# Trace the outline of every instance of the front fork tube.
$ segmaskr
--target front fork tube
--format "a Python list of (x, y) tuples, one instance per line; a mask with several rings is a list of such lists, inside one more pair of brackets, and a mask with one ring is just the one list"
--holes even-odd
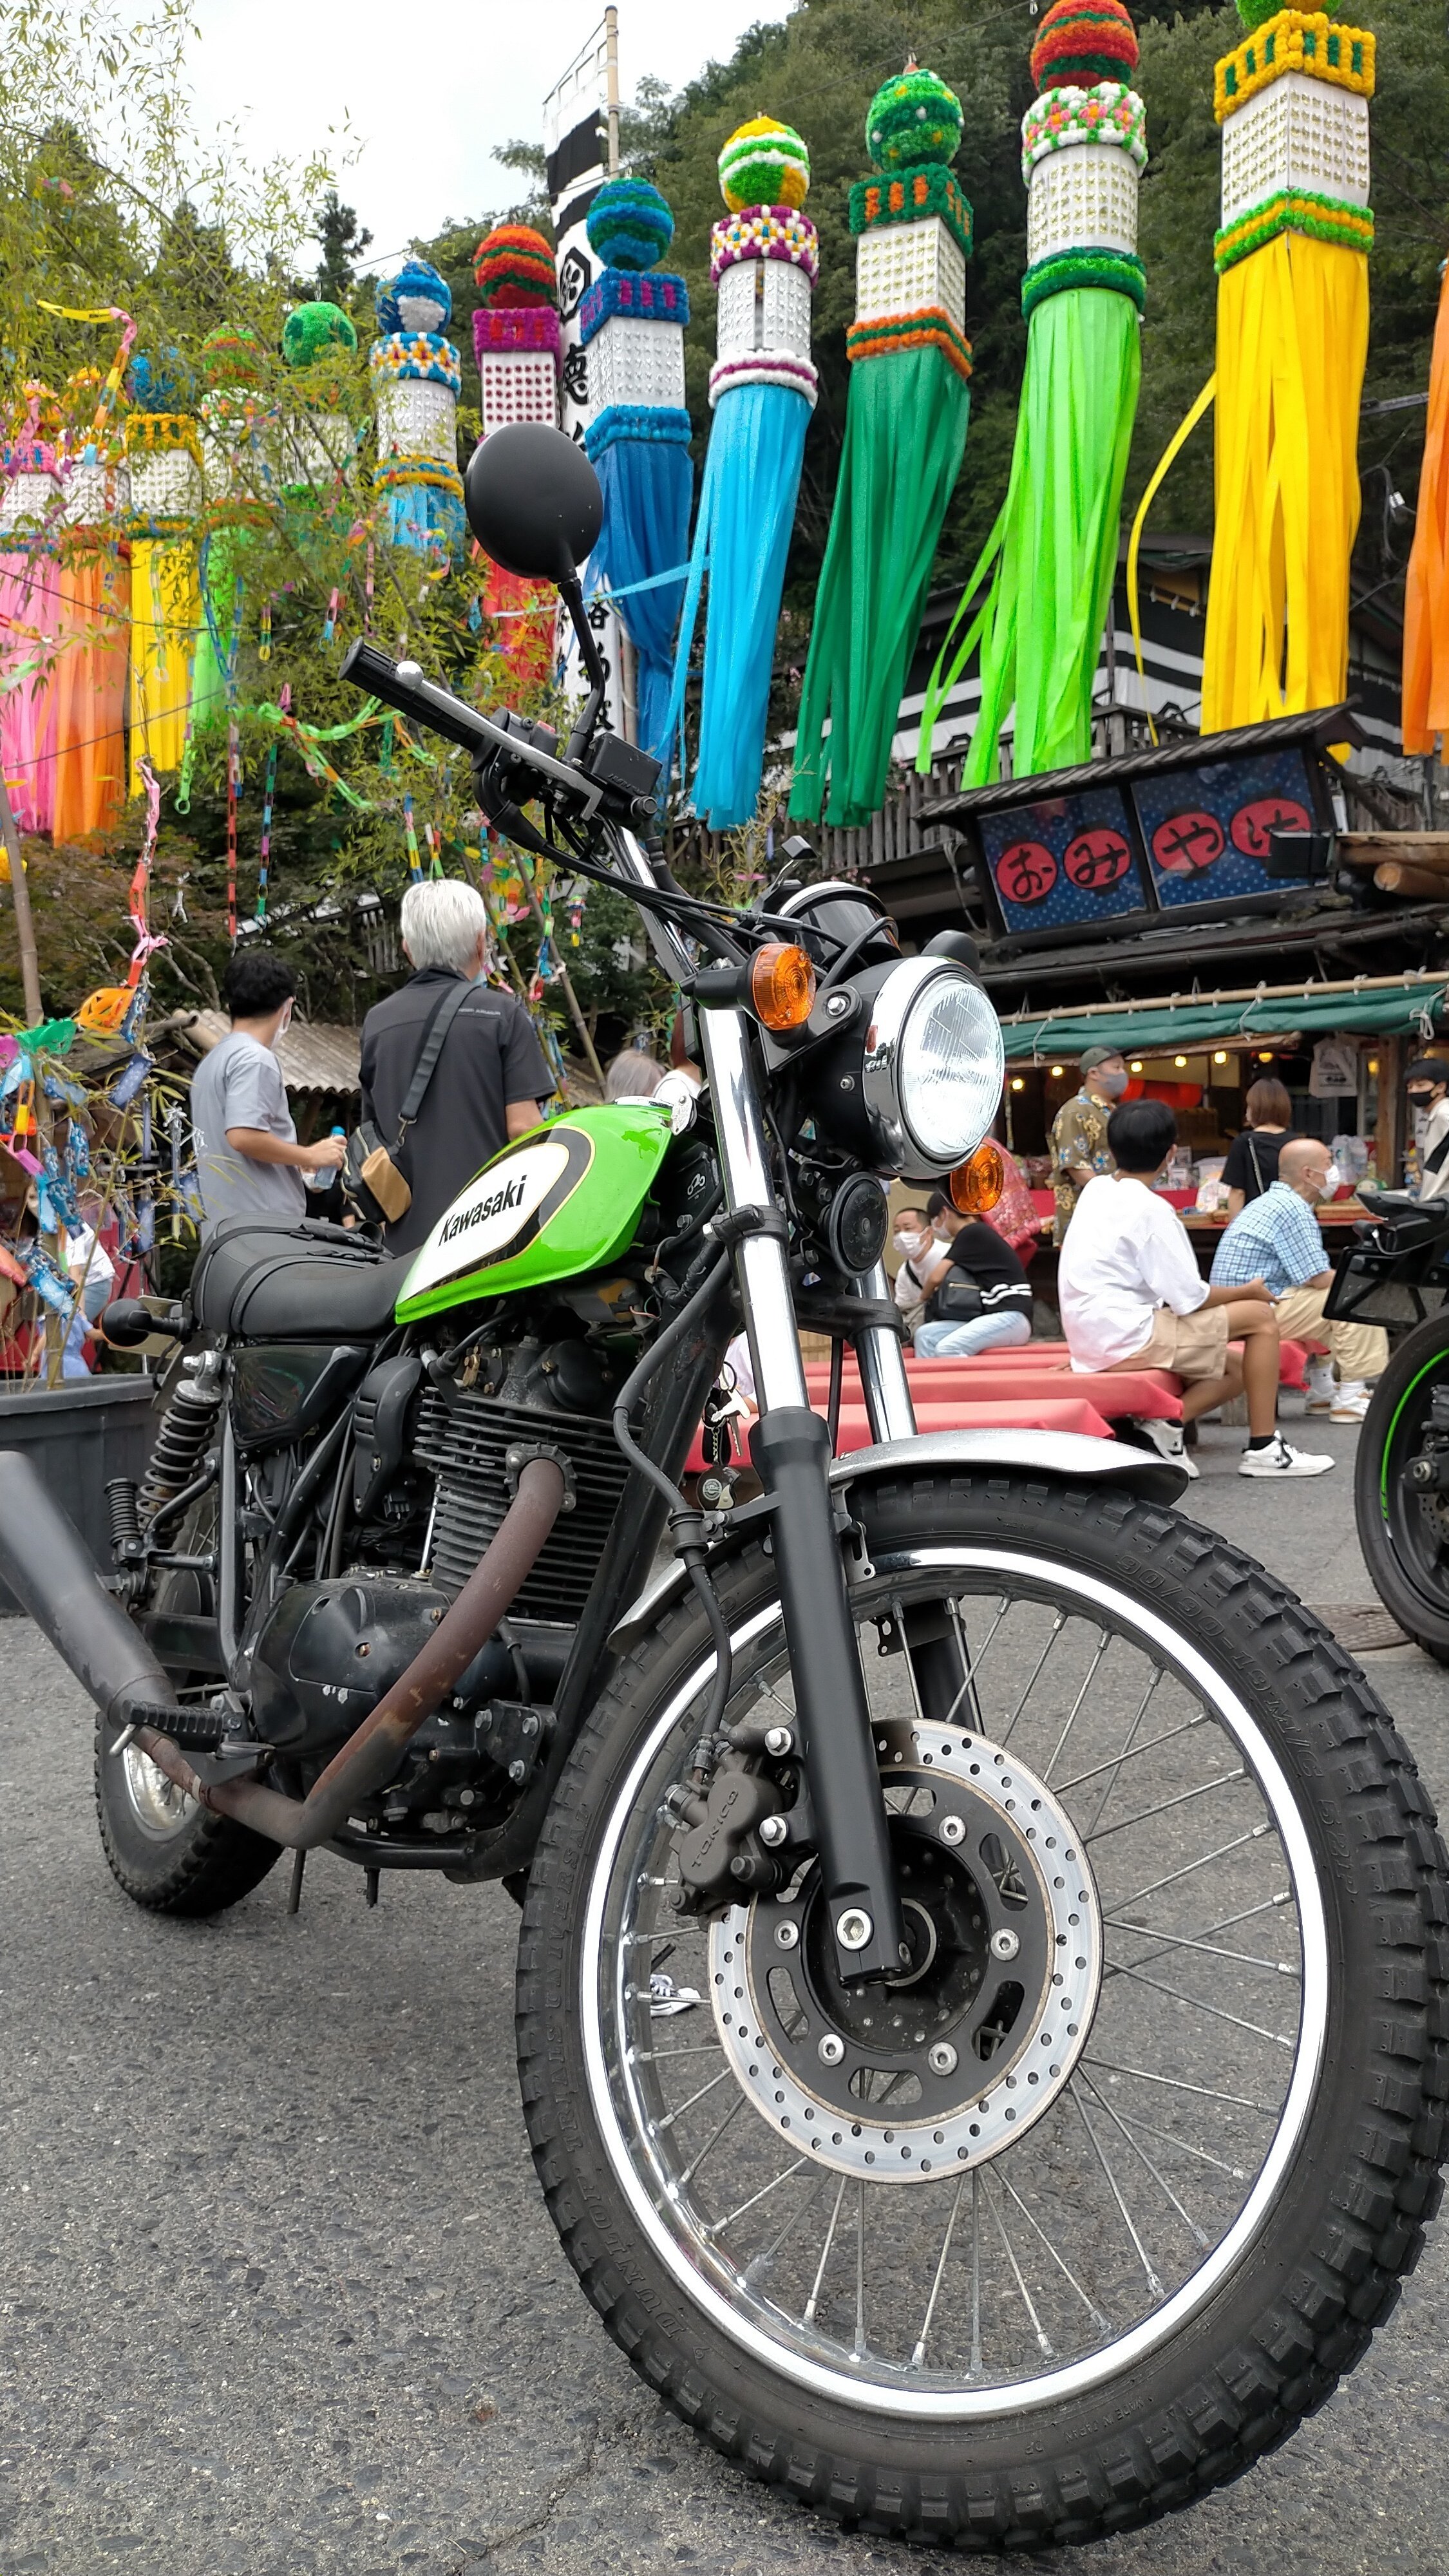
[[(894, 1976), (909, 1958), (866, 1694), (829, 1485), (828, 1428), (808, 1405), (784, 1243), (764, 1225), (741, 1239), (735, 1257), (761, 1413), (750, 1442), (755, 1468), (775, 1505), (771, 1525), (804, 1766), (816, 1822), (823, 1884), (842, 1979), (853, 1981)], [(743, 1016), (732, 1011), (704, 1010), (700, 1015), (728, 1211), (758, 1209), (773, 1221), (776, 1204)]]

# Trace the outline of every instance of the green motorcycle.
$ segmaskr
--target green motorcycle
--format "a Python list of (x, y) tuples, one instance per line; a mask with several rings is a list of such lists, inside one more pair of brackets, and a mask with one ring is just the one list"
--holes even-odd
[[(706, 1087), (569, 1115), (512, 1144), (472, 1181), (408, 1261), (324, 1225), (219, 1227), (169, 1325), (178, 1351), (147, 1477), (111, 1490), (116, 1565), (108, 1587), (24, 1459), (0, 1454), (0, 1570), (96, 1702), (97, 1808), (110, 1867), (142, 1907), (212, 1912), (317, 1848), (358, 1866), (370, 1895), (393, 1868), (505, 1882), (521, 1900), (517, 2031), (523, 2098), (543, 2191), (586, 2293), (647, 2383), (745, 2470), (873, 2531), (960, 2549), (1077, 2543), (1183, 2506), (1282, 2440), (1368, 2347), (1436, 2207), (1446, 2091), (1443, 1854), (1410, 1758), (1362, 1676), (1285, 1589), (1226, 1542), (1177, 1515), (1178, 1470), (1108, 1442), (1007, 1429), (917, 1436), (882, 1259), (889, 1175), (940, 1178), (979, 1204), (982, 1144), (1002, 1091), (1002, 1039), (966, 943), (950, 935), (909, 956), (873, 897), (800, 867), (733, 912), (683, 893), (652, 834), (655, 765), (601, 726), (602, 680), (574, 569), (599, 532), (599, 491), (582, 453), (547, 429), (494, 432), (468, 472), (473, 529), (499, 562), (559, 582), (596, 685), (568, 743), (510, 716), (483, 717), (409, 666), (355, 646), (352, 678), (471, 757), (484, 812), (516, 842), (630, 894), (696, 1025)], [(759, 1398), (748, 1500), (724, 1454), (724, 1351), (742, 1324)], [(834, 1341), (830, 1420), (809, 1405), (799, 1326)], [(846, 1365), (862, 1387), (872, 1444), (833, 1454)], [(680, 1482), (703, 1416), (717, 1509), (693, 1508)], [(112, 1339), (156, 1318), (111, 1309)]]

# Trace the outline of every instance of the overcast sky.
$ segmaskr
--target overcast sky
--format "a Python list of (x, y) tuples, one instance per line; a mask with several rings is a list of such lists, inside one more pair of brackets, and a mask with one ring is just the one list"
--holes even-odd
[[(515, 136), (538, 140), (542, 97), (603, 19), (602, 0), (431, 0), (414, 15), (391, 0), (354, 0), (346, 9), (317, 0), (192, 0), (203, 40), (192, 53), (194, 92), (202, 130), (236, 118), (252, 162), (328, 148), (328, 132), (349, 120), (361, 149), (339, 186), (374, 236), (374, 259), (507, 199), (513, 181), (492, 161), (492, 147)], [(621, 85), (626, 101), (647, 71), (677, 89), (711, 58), (726, 59), (749, 24), (785, 16), (788, 0), (712, 0), (708, 10), (677, 0), (618, 0)]]

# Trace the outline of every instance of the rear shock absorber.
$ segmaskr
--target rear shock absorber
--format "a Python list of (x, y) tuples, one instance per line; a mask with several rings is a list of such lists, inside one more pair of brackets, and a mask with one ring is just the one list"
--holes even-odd
[(221, 1400), (221, 1389), (210, 1373), (179, 1384), (161, 1423), (138, 1497), (139, 1518), (143, 1528), (166, 1501), (183, 1490), (199, 1471), (203, 1455), (215, 1431)]
[(113, 1560), (119, 1570), (124, 1570), (139, 1553), (141, 1544), (137, 1507), (137, 1487), (129, 1477), (109, 1480), (105, 1488)]

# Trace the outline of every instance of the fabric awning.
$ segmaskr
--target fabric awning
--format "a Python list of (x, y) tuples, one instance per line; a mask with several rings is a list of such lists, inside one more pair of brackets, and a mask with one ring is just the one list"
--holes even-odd
[(1109, 1045), (1134, 1054), (1197, 1051), (1232, 1038), (1269, 1038), (1301, 1032), (1305, 1039), (1335, 1034), (1387, 1037), (1412, 1033), (1427, 1038), (1433, 1034), (1435, 1018), (1445, 1016), (1448, 981), (1360, 990), (1346, 989), (1221, 1002), (1186, 1000), (1171, 1004), (1151, 1002), (1083, 1015), (1062, 1012), (1002, 1022), (1007, 1061), (1079, 1054), (1090, 1045)]

